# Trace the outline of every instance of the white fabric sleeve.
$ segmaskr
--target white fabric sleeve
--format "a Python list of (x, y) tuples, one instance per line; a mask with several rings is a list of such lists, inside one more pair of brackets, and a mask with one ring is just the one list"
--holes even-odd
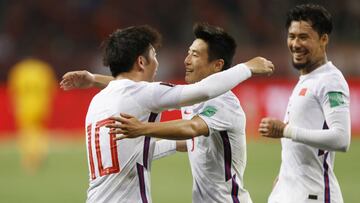
[(223, 131), (228, 130), (233, 128), (233, 126), (230, 120), (233, 120), (233, 114), (237, 114), (237, 109), (233, 107), (232, 108), (232, 112), (229, 111), (229, 106), (231, 106), (232, 105), (227, 102), (223, 100), (227, 99), (222, 96), (215, 99), (210, 100), (204, 103), (204, 107), (202, 111), (203, 112), (198, 112), (197, 116), (198, 116), (207, 124), (209, 131), (209, 135), (213, 134), (215, 130), (216, 131)]
[[(349, 149), (351, 137), (351, 126), (349, 104), (349, 94), (348, 87), (345, 81), (343, 81), (341, 86), (340, 84), (336, 89), (336, 80), (330, 80), (333, 84), (324, 84), (322, 88), (320, 88), (319, 94), (320, 102), (322, 106), (326, 122), (329, 129), (317, 130), (313, 130), (301, 128), (295, 126), (287, 125), (284, 130), (284, 136), (298, 142), (300, 142), (320, 149), (334, 151), (341, 151), (345, 152)], [(331, 104), (329, 97), (329, 92), (337, 92), (341, 93), (342, 97), (342, 102), (335, 106)]]
[(232, 68), (209, 76), (201, 81), (191, 85), (186, 85), (183, 89), (179, 99), (180, 99), (179, 104), (181, 106), (186, 106), (198, 103), (218, 96), (230, 90), (240, 83), (249, 78), (250, 78), (252, 74), (249, 68), (244, 64), (238, 64)]
[(321, 149), (325, 150), (336, 151), (341, 151), (345, 152), (349, 149), (351, 135), (350, 130), (350, 116), (349, 111), (335, 111), (327, 116), (327, 123), (330, 129), (322, 130), (312, 130), (289, 125), (286, 126), (284, 130), (284, 136), (293, 140), (299, 142)]
[(176, 151), (176, 140), (169, 140), (164, 139), (156, 141), (154, 153), (153, 158), (153, 160), (155, 160), (174, 154)]
[(158, 85), (156, 87), (153, 85), (151, 101), (149, 106), (147, 107), (153, 111), (160, 112), (164, 110), (171, 109), (179, 109), (180, 107), (187, 106), (202, 102), (209, 99), (216, 97), (230, 90), (243, 81), (251, 77), (251, 72), (249, 68), (244, 64), (239, 64), (229, 69), (213, 74), (194, 84), (184, 85), (177, 85), (173, 87), (169, 87), (164, 83), (155, 83)]

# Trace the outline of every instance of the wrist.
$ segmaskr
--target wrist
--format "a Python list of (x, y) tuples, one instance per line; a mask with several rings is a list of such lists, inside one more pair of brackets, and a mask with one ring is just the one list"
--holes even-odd
[(248, 78), (252, 76), (252, 72), (250, 67), (247, 65), (245, 64), (247, 63), (241, 63), (236, 66), (241, 69), (243, 70), (241, 71), (245, 71), (247, 75)]
[(142, 135), (146, 136), (151, 134), (152, 133), (151, 130), (152, 128), (150, 127), (151, 123), (143, 122), (140, 127), (139, 132), (141, 132), (141, 136)]
[(96, 79), (96, 75), (91, 73), (92, 72), (88, 72), (88, 73), (91, 83), (90, 82), (91, 87), (96, 87), (96, 82), (97, 84)]
[(287, 124), (284, 129), (283, 134), (284, 137), (286, 138), (293, 139), (294, 135), (294, 129), (288, 124)]

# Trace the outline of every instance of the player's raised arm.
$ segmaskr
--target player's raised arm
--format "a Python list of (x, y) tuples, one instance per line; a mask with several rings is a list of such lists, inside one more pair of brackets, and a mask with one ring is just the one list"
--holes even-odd
[[(213, 74), (204, 79), (197, 83), (189, 85), (184, 86), (180, 100), (180, 106), (186, 106), (216, 97), (230, 90), (240, 83), (251, 77), (251, 75), (268, 75), (273, 73), (274, 67), (271, 61), (261, 57), (257, 57), (245, 63), (239, 64), (227, 70)], [(198, 100), (194, 100), (195, 97)]]
[[(272, 74), (274, 70), (274, 66), (271, 61), (261, 57), (257, 57), (252, 59), (245, 63), (239, 64), (227, 70), (222, 71), (211, 75), (196, 83), (188, 85), (178, 85), (172, 90), (158, 88), (154, 91), (155, 93), (153, 96), (154, 100), (152, 109), (156, 109), (157, 111), (191, 105), (216, 97), (230, 90), (240, 83), (249, 78), (253, 75), (268, 75)], [(178, 91), (178, 93), (174, 92)]]
[(108, 84), (108, 83), (114, 79), (112, 76), (109, 76), (97, 74), (93, 74), (85, 70), (80, 70), (82, 71), (73, 71), (65, 73), (60, 84), (61, 88), (65, 90), (78, 89), (84, 89), (94, 87), (101, 88), (101, 89), (105, 88)]

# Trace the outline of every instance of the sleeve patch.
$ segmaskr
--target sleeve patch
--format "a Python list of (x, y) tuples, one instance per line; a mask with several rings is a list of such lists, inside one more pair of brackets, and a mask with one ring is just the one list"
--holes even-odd
[(331, 108), (339, 106), (345, 103), (344, 101), (343, 94), (340, 92), (329, 92), (328, 94), (330, 105)]
[(217, 111), (217, 109), (215, 107), (211, 106), (206, 106), (202, 112), (200, 114), (205, 116), (208, 117), (212, 117)]

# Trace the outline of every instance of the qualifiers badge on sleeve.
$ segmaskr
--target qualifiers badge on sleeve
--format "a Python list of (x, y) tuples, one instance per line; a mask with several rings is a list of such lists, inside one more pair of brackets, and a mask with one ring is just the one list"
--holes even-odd
[(345, 103), (343, 98), (343, 94), (340, 92), (329, 92), (328, 95), (331, 109), (333, 107), (339, 106)]
[(206, 106), (202, 112), (200, 114), (208, 117), (212, 117), (217, 111), (217, 109), (215, 107), (211, 106)]

